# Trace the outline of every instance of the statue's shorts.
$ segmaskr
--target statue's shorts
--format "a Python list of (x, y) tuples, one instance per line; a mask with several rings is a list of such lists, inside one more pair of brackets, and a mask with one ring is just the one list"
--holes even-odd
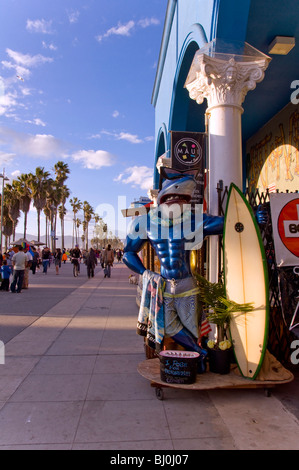
[(196, 280), (192, 276), (181, 280), (165, 280), (164, 305), (165, 331), (165, 336), (170, 337), (174, 336), (185, 327), (187, 329), (192, 333), (195, 338), (198, 338), (198, 328), (200, 320), (200, 298)]

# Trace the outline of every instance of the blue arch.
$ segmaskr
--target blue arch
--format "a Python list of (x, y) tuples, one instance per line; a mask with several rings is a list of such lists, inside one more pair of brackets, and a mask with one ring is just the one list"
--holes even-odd
[(156, 165), (158, 158), (162, 155), (167, 152), (167, 137), (168, 133), (167, 128), (165, 123), (164, 122), (159, 130), (156, 143), (155, 159), (154, 178), (154, 183), (153, 185), (154, 189), (158, 189), (159, 185), (159, 173), (156, 167)]
[[(189, 32), (186, 37), (180, 52), (177, 64), (173, 85), (172, 97), (169, 118), (169, 130), (187, 130), (188, 111), (188, 107), (190, 104), (190, 99), (187, 90), (184, 89), (184, 84), (188, 74), (195, 52), (207, 43), (207, 38), (203, 27), (199, 24), (193, 24), (190, 28)], [(170, 135), (167, 142), (170, 143)]]
[[(163, 123), (158, 133), (156, 143), (155, 161), (154, 182), (154, 188), (158, 189), (159, 179), (159, 174), (156, 168), (157, 159), (162, 154), (170, 151), (171, 136), (168, 130), (195, 130), (193, 129), (188, 129), (188, 115), (190, 115), (190, 106), (198, 113), (204, 115), (203, 106), (196, 103), (190, 100), (187, 90), (184, 89), (184, 84), (196, 51), (205, 45), (208, 41), (204, 29), (200, 24), (197, 23), (190, 26), (189, 31), (182, 46), (177, 63), (175, 77), (174, 77), (168, 127)], [(164, 149), (161, 148), (161, 141), (164, 145)]]

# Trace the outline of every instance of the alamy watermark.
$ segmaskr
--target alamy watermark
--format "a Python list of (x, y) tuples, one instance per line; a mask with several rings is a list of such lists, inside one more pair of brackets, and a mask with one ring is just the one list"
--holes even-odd
[(291, 349), (294, 349), (294, 351), (291, 355), (290, 359), (292, 364), (294, 365), (298, 365), (299, 363), (299, 340), (293, 340), (291, 344)]
[(4, 365), (5, 363), (5, 346), (3, 342), (1, 340), (0, 343), (0, 365)]
[[(123, 211), (122, 207), (127, 207), (125, 196), (118, 196), (118, 207), (116, 208), (111, 204), (100, 204), (96, 210), (111, 232), (117, 234), (119, 238), (127, 238), (133, 240), (139, 239), (144, 240), (150, 239), (170, 240), (182, 240), (185, 250), (192, 250), (200, 248), (203, 241), (203, 204), (181, 204), (177, 203), (169, 204), (162, 204), (158, 206), (151, 205), (149, 208), (142, 205), (130, 208), (132, 217), (127, 218), (122, 215)], [(106, 232), (100, 232), (95, 235), (100, 239), (106, 239)]]
[(292, 104), (296, 105), (299, 104), (299, 80), (293, 80), (290, 87), (291, 89), (295, 89), (291, 94), (290, 100)]
[(169, 239), (174, 240), (183, 240), (185, 250), (193, 250), (197, 247), (200, 247), (203, 241), (203, 204), (194, 204), (196, 205), (186, 204), (182, 205), (174, 203), (169, 205), (163, 204), (157, 207), (151, 207), (147, 214), (147, 208), (141, 208), (140, 217), (133, 219), (130, 227), (127, 233), (127, 237), (133, 240), (138, 238), (146, 240), (149, 237), (156, 240), (165, 240)]

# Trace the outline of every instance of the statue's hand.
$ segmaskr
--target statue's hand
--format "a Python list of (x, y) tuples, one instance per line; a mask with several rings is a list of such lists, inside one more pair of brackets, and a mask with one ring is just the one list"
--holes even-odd
[(269, 218), (267, 210), (263, 209), (262, 205), (259, 205), (255, 213), (256, 221), (257, 219), (258, 224), (262, 225), (267, 223)]

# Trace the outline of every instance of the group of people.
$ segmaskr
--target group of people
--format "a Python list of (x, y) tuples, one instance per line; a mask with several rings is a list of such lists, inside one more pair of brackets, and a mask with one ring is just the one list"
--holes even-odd
[(90, 247), (89, 251), (86, 250), (81, 253), (78, 246), (75, 247), (75, 249), (71, 250), (70, 255), (72, 262), (78, 263), (79, 270), (80, 272), (80, 263), (82, 259), (85, 265), (86, 263), (87, 270), (87, 274), (88, 278), (94, 277), (94, 270), (98, 263), (101, 265), (104, 270), (104, 277), (111, 277), (111, 268), (113, 265), (115, 257), (118, 252), (122, 253), (121, 249), (116, 251), (112, 249), (110, 244), (108, 244), (107, 248), (102, 250), (96, 250)]
[(111, 268), (116, 257), (119, 263), (122, 257), (122, 250), (113, 250), (109, 244), (106, 249), (99, 250), (91, 248), (88, 250), (80, 250), (77, 244), (74, 249), (69, 250), (57, 248), (53, 254), (47, 245), (41, 250), (33, 246), (24, 244), (11, 248), (2, 255), (0, 252), (0, 267), (1, 281), (0, 290), (5, 291), (10, 291), (13, 293), (19, 293), (24, 289), (28, 288), (29, 284), (29, 275), (30, 269), (34, 275), (37, 270), (42, 270), (43, 274), (47, 274), (49, 268), (53, 262), (57, 276), (62, 264), (69, 259), (73, 262), (77, 260), (79, 272), (81, 262), (86, 265), (88, 278), (94, 277), (95, 268), (98, 263), (102, 266), (105, 278), (111, 276)]
[[(2, 255), (0, 253), (0, 265), (1, 283), (0, 290), (9, 291), (9, 290), (13, 293), (20, 293), (23, 288), (28, 288), (29, 278), (29, 270), (33, 263), (34, 255), (34, 251), (31, 253), (26, 245), (20, 245), (15, 249), (11, 249), (7, 252)], [(13, 275), (13, 279), (10, 285), (10, 276)]]

